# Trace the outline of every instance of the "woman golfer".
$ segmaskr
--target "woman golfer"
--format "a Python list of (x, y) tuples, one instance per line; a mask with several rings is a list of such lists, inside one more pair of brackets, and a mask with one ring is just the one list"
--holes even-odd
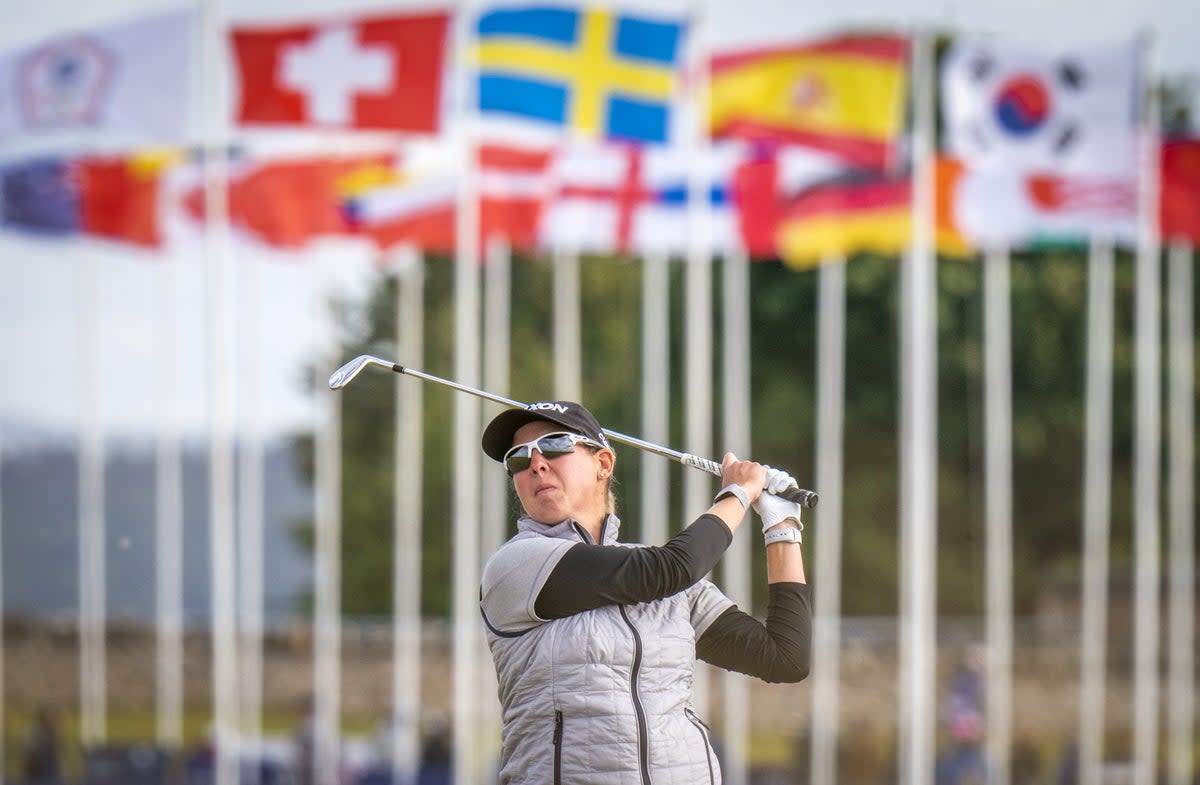
[[(811, 613), (801, 551), (800, 506), (764, 492), (795, 484), (787, 474), (726, 453), (722, 465), (722, 487), (710, 509), (662, 547), (621, 545), (610, 486), (616, 457), (595, 417), (579, 403), (555, 400), (504, 411), (490, 422), (481, 437), (484, 453), (505, 465), (525, 514), (517, 522), (518, 533), (489, 558), (481, 583), (481, 607), (498, 679), (503, 721), (500, 781), (505, 784), (690, 785), (722, 782), (708, 728), (692, 707), (695, 659), (774, 682), (797, 682), (808, 674)], [(761, 518), (765, 534), (769, 601), (766, 625), (742, 611), (704, 576), (716, 565), (751, 505)]]

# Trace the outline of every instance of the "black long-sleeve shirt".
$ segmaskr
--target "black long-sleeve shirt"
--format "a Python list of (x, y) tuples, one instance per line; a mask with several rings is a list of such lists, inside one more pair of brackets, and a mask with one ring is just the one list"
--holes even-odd
[[(581, 543), (572, 546), (555, 566), (535, 601), (535, 612), (543, 619), (560, 618), (606, 605), (646, 602), (669, 596), (692, 586), (713, 568), (732, 540), (732, 533), (720, 518), (706, 514), (662, 546), (632, 548)], [(733, 606), (716, 619), (697, 640), (697, 657), (724, 669), (741, 672), (771, 682), (795, 682), (808, 676), (811, 644), (811, 602), (808, 585), (799, 583), (775, 583), (770, 586), (766, 624)]]

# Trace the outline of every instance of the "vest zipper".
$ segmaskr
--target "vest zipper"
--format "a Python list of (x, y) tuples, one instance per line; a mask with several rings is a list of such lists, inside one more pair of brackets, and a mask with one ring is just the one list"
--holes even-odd
[(709, 783), (715, 783), (715, 776), (713, 768), (713, 752), (707, 726), (691, 709), (685, 708), (684, 713), (701, 734), (702, 740), (705, 746), (709, 772)]
[(554, 785), (561, 785), (562, 779), (562, 753), (563, 731), (563, 715), (561, 710), (555, 711), (555, 726), (553, 739), (554, 757)]
[(631, 668), (631, 695), (638, 727), (638, 744), (639, 766), (643, 785), (651, 785), (651, 780), (648, 762), (649, 755), (647, 721), (644, 708), (640, 700), (638, 688), (638, 681), (642, 657), (642, 643), (639, 633), (627, 614), (625, 606), (618, 606), (620, 614), (632, 633), (634, 642), (634, 657)]

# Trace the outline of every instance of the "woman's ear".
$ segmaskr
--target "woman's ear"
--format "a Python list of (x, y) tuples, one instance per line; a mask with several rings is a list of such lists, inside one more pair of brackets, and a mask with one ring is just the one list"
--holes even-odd
[(601, 479), (605, 479), (612, 474), (616, 460), (615, 453), (610, 449), (601, 449), (596, 455), (599, 462), (599, 475)]

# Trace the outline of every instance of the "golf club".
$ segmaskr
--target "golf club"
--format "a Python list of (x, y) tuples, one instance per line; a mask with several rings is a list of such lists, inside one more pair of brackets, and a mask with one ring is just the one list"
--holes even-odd
[[(360, 355), (341, 366), (330, 376), (328, 384), (331, 390), (340, 390), (347, 386), (367, 367), (374, 366), (398, 373), (415, 377), (444, 386), (513, 408), (527, 408), (526, 404), (410, 368), (370, 355)], [(604, 435), (611, 440), (654, 454), (674, 460), (684, 465), (699, 469), (716, 476), (721, 476), (721, 464), (712, 460), (674, 450), (634, 437), (603, 428)], [(814, 491), (791, 487), (778, 495), (805, 508), (814, 508), (818, 501), (818, 496)]]

